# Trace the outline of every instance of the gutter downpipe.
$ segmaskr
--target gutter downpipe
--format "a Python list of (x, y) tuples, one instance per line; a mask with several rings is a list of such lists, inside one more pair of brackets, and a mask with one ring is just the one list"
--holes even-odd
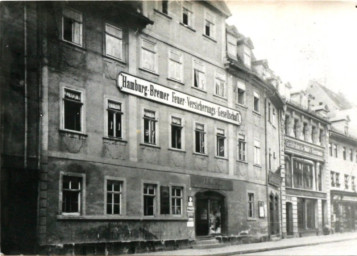
[(265, 161), (266, 179), (266, 202), (267, 208), (266, 206), (267, 211), (267, 215), (266, 213), (267, 218), (267, 222), (268, 228), (267, 226), (269, 240), (271, 238), (270, 217), (270, 211), (269, 206), (270, 208), (269, 201), (269, 173), (267, 161), (267, 156), (268, 152), (267, 147), (268, 147), (267, 138), (267, 91), (265, 88), (265, 95), (266, 95), (264, 103), (264, 119), (265, 137)]
[(27, 169), (27, 157), (28, 137), (28, 98), (27, 77), (27, 11), (26, 2), (24, 2), (24, 25), (23, 23), (24, 29), (24, 169)]

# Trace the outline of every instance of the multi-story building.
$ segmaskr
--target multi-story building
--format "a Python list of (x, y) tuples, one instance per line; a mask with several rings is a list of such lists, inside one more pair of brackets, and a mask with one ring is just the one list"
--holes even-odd
[(308, 97), (303, 93), (291, 94), (291, 100), (286, 102), (286, 110), (284, 123), (285, 129), (285, 164), (283, 170), (282, 195), (283, 234), (286, 236), (301, 236), (311, 234), (318, 234), (322, 232), (324, 227), (330, 223), (329, 190), (329, 171), (327, 158), (328, 152), (328, 133), (329, 123), (326, 119), (325, 114), (325, 110), (317, 111), (311, 110), (308, 105)]
[[(251, 236), (265, 236), (269, 234), (280, 234), (279, 183), (281, 140), (269, 141), (269, 137), (279, 138), (280, 116), (282, 103), (273, 86), (257, 75), (257, 69), (252, 68), (251, 41), (236, 35), (236, 47), (230, 48), (224, 20), (231, 14), (223, 1), (197, 1), (187, 2), (167, 1), (97, 2), (2, 3), (1, 27), (2, 31), (2, 53), (8, 62), (2, 64), (2, 122), (4, 135), (1, 160), (2, 195), (2, 245), (4, 253), (23, 252), (21, 245), (30, 251), (89, 253), (109, 253), (132, 252), (141, 247), (177, 246), (207, 235), (247, 234)], [(238, 51), (233, 56), (227, 64), (227, 54), (231, 51)]]

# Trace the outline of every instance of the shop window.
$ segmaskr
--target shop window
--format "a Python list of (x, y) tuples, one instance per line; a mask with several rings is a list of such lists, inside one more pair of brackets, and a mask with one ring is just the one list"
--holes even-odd
[(261, 163), (261, 157), (260, 142), (258, 141), (254, 141), (254, 163), (255, 165), (259, 165), (260, 167)]
[(245, 135), (239, 134), (238, 139), (238, 160), (246, 162), (244, 161), (248, 160), (246, 158), (246, 146)]
[(143, 193), (144, 197), (143, 199), (144, 203), (143, 208), (144, 206), (143, 212), (144, 210), (144, 216), (154, 216), (156, 212), (156, 203), (157, 197), (156, 196), (157, 185), (153, 184), (144, 184), (144, 189)]
[(82, 31), (83, 27), (82, 18), (82, 13), (72, 9), (65, 9), (63, 10), (62, 23), (62, 38), (63, 40), (77, 45), (82, 46)]
[(244, 82), (238, 81), (237, 84), (237, 103), (243, 105), (245, 105), (245, 96), (246, 88)]
[(254, 111), (259, 112), (260, 110), (259, 105), (260, 103), (259, 96), (255, 91), (254, 93)]
[(122, 138), (122, 112), (122, 108), (121, 104), (116, 102), (110, 101), (108, 101), (108, 106), (107, 110), (108, 118), (108, 136), (111, 137), (118, 138)]
[(255, 209), (254, 204), (254, 193), (248, 193), (248, 218), (254, 218), (255, 216), (254, 211), (255, 211), (254, 207)]
[(173, 215), (182, 215), (183, 196), (183, 188), (181, 187), (172, 187), (171, 190), (171, 211)]
[(348, 190), (349, 188), (349, 175), (346, 175), (345, 173), (344, 177), (345, 189)]
[(112, 180), (107, 180), (107, 184), (106, 189), (107, 189), (106, 194), (107, 198), (106, 199), (106, 213), (109, 214), (115, 214), (120, 215), (121, 213), (122, 195), (123, 189), (123, 185), (122, 181)]
[(343, 160), (346, 160), (346, 147), (343, 147)]
[(183, 80), (183, 57), (182, 53), (173, 49), (170, 49), (169, 52), (169, 76), (167, 76), (171, 79), (182, 82)]
[(156, 43), (143, 39), (142, 38), (141, 55), (141, 68), (152, 72), (157, 73), (157, 65), (158, 67), (157, 60)]
[(83, 191), (82, 189), (83, 179), (84, 178), (76, 176), (64, 175), (62, 177), (62, 213), (65, 214), (80, 214), (82, 209), (82, 195)]
[(217, 129), (216, 136), (216, 155), (220, 157), (224, 157), (225, 155), (225, 139), (226, 139), (225, 135), (225, 131), (222, 129)]
[(198, 153), (204, 154), (205, 152), (205, 133), (204, 126), (205, 125), (196, 123), (195, 130), (195, 152)]
[(124, 60), (123, 47), (123, 32), (120, 28), (113, 26), (109, 24), (105, 24), (105, 51), (106, 55), (112, 57), (116, 58), (120, 60)]
[(144, 112), (144, 143), (152, 144), (156, 144), (156, 122), (155, 113), (154, 111), (146, 110)]
[(173, 117), (171, 119), (171, 147), (177, 149), (182, 149), (181, 136), (182, 138), (182, 120), (181, 118)]
[(82, 108), (83, 104), (82, 99), (81, 92), (65, 89), (64, 92), (64, 97), (63, 101), (64, 107), (64, 129), (78, 131), (82, 131)]

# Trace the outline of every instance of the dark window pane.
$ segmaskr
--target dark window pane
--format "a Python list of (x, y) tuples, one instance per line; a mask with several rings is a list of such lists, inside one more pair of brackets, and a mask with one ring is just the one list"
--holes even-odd
[(160, 199), (161, 205), (160, 209), (161, 214), (170, 214), (170, 206), (169, 197), (170, 199), (169, 191), (169, 187), (167, 186), (161, 186), (160, 189)]
[(81, 131), (81, 124), (80, 119), (81, 119), (80, 115), (81, 109), (81, 103), (72, 102), (72, 101), (65, 100), (64, 105), (65, 124), (64, 125), (65, 129), (80, 131)]
[(183, 15), (183, 24), (188, 25), (188, 14), (184, 12)]
[(114, 136), (114, 115), (113, 111), (108, 110), (108, 136)]
[(119, 204), (115, 204), (114, 207), (114, 212), (112, 213), (116, 214), (120, 214), (120, 209)]
[(120, 138), (122, 137), (121, 132), (121, 115), (122, 114), (118, 113), (116, 115), (116, 137)]
[(68, 41), (72, 42), (73, 40), (73, 34), (72, 30), (73, 22), (75, 22), (71, 19), (66, 17), (63, 17), (63, 38)]
[(107, 204), (107, 214), (112, 214), (112, 205), (111, 204)]

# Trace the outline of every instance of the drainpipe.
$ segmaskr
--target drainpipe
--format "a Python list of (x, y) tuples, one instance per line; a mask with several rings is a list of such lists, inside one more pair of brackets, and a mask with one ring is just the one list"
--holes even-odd
[[(278, 123), (277, 128), (278, 126), (278, 133), (279, 143), (278, 147), (279, 151), (278, 153), (280, 172), (280, 179), (281, 177), (281, 173), (282, 169), (281, 158), (281, 122), (282, 112), (279, 111), (278, 113), (278, 117), (277, 119)], [(283, 234), (282, 227), (283, 216), (282, 213), (282, 186), (280, 182), (280, 188), (279, 186), (280, 194), (279, 203), (280, 209), (279, 228), (279, 233), (282, 238), (282, 232)], [(284, 163), (284, 170), (285, 168), (285, 161)]]
[(267, 159), (268, 150), (267, 149), (268, 145), (267, 140), (267, 92), (265, 89), (265, 95), (266, 95), (264, 103), (264, 114), (265, 112), (264, 119), (265, 137), (265, 160), (266, 178), (266, 202), (267, 208), (266, 206), (267, 211), (267, 215), (266, 213), (267, 218), (267, 222), (268, 226), (267, 231), (268, 229), (268, 234), (269, 240), (271, 236), (270, 223), (270, 218), (269, 199), (269, 192), (268, 177), (269, 173)]
[(23, 20), (24, 32), (24, 169), (28, 168), (27, 167), (27, 156), (28, 136), (28, 100), (27, 79), (27, 10), (26, 3), (24, 3), (24, 16)]

